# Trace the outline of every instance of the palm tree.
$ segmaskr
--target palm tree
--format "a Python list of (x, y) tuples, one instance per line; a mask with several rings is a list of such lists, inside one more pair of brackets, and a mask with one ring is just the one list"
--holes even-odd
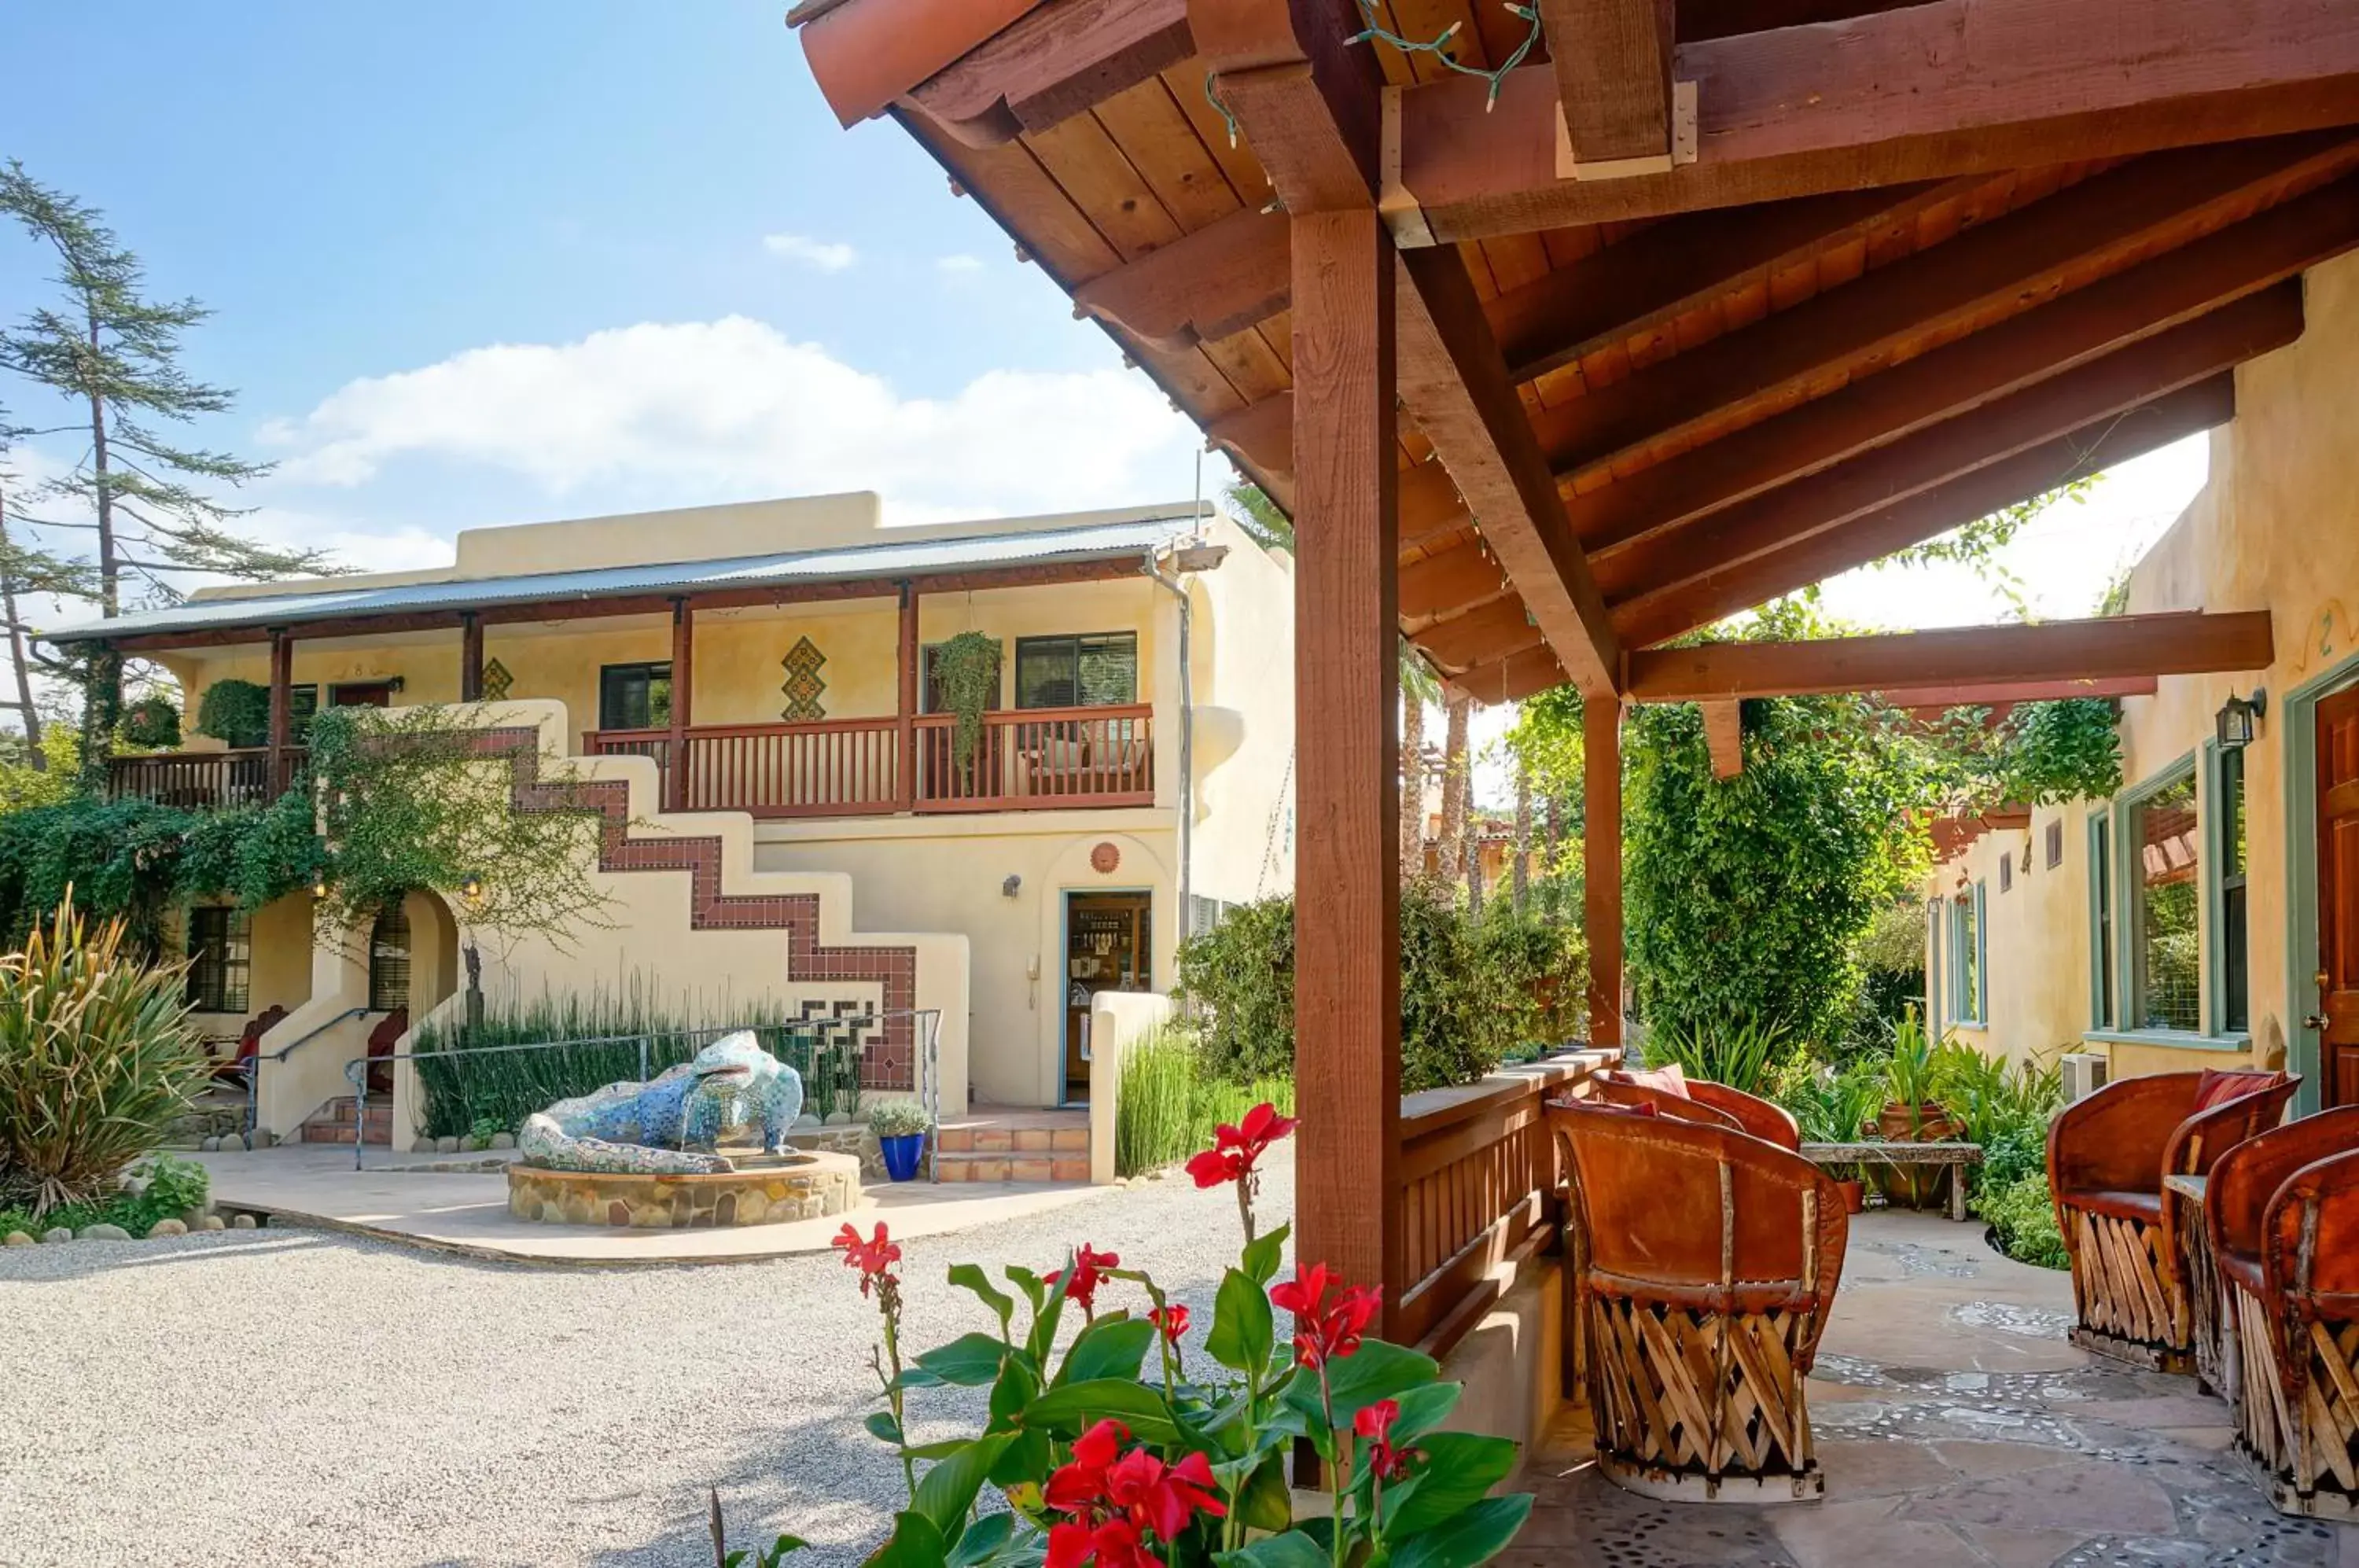
[(1468, 750), (1473, 697), (1455, 691), (1449, 693), (1444, 703), (1446, 719), (1440, 836), (1440, 865), (1444, 877), (1454, 883), (1463, 879), (1471, 800), (1471, 774)]
[(1431, 669), (1406, 637), (1399, 642), (1399, 681), (1402, 703), (1400, 744), (1401, 785), (1399, 809), (1401, 870), (1405, 881), (1422, 875), (1424, 868), (1424, 792), (1425, 707), (1441, 699), (1441, 688)]

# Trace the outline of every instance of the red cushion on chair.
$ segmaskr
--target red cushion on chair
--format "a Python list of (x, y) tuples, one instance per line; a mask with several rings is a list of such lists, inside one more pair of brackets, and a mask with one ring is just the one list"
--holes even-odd
[(1631, 1084), (1672, 1094), (1683, 1099), (1690, 1098), (1682, 1066), (1673, 1063), (1659, 1068), (1624, 1073), (1623, 1079)]
[(2283, 1081), (2283, 1074), (2274, 1072), (2252, 1070), (2218, 1070), (2205, 1069), (2199, 1077), (2190, 1114), (2202, 1112), (2277, 1085)]

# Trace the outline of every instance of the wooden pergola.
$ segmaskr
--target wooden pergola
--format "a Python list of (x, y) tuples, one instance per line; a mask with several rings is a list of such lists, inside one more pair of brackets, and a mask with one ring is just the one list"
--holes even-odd
[[(890, 114), (1296, 522), (1298, 550), (1299, 1248), (1403, 1300), (1432, 1285), (1409, 1255), (1499, 1256), (1529, 1194), (1511, 1177), (1467, 1206), (1434, 1194), (1521, 1133), (1503, 1123), (1449, 1161), (1404, 1166), (1397, 1116), (1397, 641), (1405, 633), (1456, 688), (1495, 702), (1575, 681), (1587, 697), (1591, 1038), (1620, 1040), (1620, 718), (1623, 703), (1889, 688), (1902, 703), (2132, 691), (2160, 674), (2257, 669), (2271, 659), (2267, 614), (2177, 615), (1791, 645), (1658, 645), (2234, 416), (2235, 366), (2300, 335), (2302, 269), (2359, 244), (2359, 5), (2311, 0), (1536, 0), (1537, 20), (1462, 0), (810, 0), (792, 16), (821, 87), (844, 124)], [(1373, 22), (1405, 40), (1451, 39), (1463, 66), (1521, 61), (1493, 84), (1361, 33)]]

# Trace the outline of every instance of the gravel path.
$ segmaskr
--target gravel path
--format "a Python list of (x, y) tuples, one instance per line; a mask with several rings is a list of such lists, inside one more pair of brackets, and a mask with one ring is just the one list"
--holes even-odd
[[(96, 1243), (0, 1252), (0, 1565), (10, 1568), (105, 1563), (164, 1568), (183, 1564), (705, 1565), (704, 1487), (718, 1484), (735, 1544), (790, 1530), (820, 1545), (810, 1565), (855, 1562), (902, 1494), (898, 1465), (859, 1426), (873, 1396), (874, 1312), (833, 1256), (724, 1267), (581, 1272), (465, 1262), (322, 1233), (282, 1230), (208, 1235), (133, 1247)], [(1196, 1192), (1184, 1179), (1142, 1184), (1056, 1214), (910, 1243), (903, 1268), (910, 1292), (906, 1344), (923, 1348), (989, 1322), (979, 1304), (940, 1282), (954, 1261), (1056, 1267), (1067, 1245), (1084, 1240), (1145, 1267), (1209, 1324), (1212, 1291), (1238, 1243), (1231, 1194)], [(1292, 1212), (1291, 1166), (1273, 1159), (1258, 1208), (1266, 1225)], [(912, 1424), (922, 1440), (973, 1430), (955, 1409)]]

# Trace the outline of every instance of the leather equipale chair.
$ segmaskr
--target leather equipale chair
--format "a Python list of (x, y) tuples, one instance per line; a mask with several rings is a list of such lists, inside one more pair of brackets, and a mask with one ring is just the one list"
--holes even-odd
[(1789, 1150), (1799, 1150), (1799, 1127), (1791, 1114), (1768, 1100), (1712, 1081), (1688, 1078), (1677, 1064), (1663, 1068), (1641, 1072), (1609, 1070), (1592, 1075), (1592, 1097), (1601, 1103), (1632, 1108), (1652, 1105), (1658, 1116), (1740, 1130)]
[(2174, 1205), (2164, 1202), (2163, 1178), (2175, 1174), (2206, 1174), (2225, 1150), (2280, 1121), (2299, 1080), (2273, 1073), (2206, 1072), (2121, 1079), (2062, 1110), (2049, 1128), (2048, 1160), (2059, 1225), (2069, 1255), (2078, 1320), (2071, 1340), (2084, 1349), (2149, 1368), (2183, 1373), (2191, 1367), (2190, 1305), (2181, 1274)]
[(1806, 1407), (1805, 1383), (1840, 1279), (1848, 1220), (1835, 1183), (1800, 1156), (1733, 1128), (1571, 1101), (1549, 1106), (1551, 1134), (1571, 1147), (1579, 1240), (1571, 1283), (1586, 1341), (1589, 1393), (1601, 1468), (1625, 1488), (1660, 1498), (1768, 1502), (1813, 1497), (1823, 1491)]
[(2205, 1223), (2226, 1303), (2239, 1447), (2263, 1474), (2276, 1507), (2287, 1513), (2346, 1520), (2359, 1518), (2359, 1107), (2347, 1105), (2264, 1132), (2229, 1150), (2212, 1169), (2205, 1193)]

